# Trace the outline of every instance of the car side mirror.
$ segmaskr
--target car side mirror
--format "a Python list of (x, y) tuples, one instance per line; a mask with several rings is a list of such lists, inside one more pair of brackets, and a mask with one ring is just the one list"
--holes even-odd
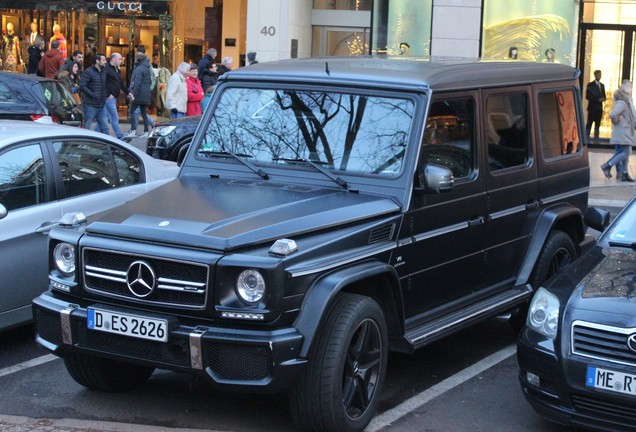
[(609, 224), (610, 218), (610, 214), (608, 211), (600, 209), (593, 207), (589, 207), (586, 212), (584, 218), (584, 223), (589, 227), (595, 230), (603, 232)]
[(0, 204), (0, 220), (6, 217), (8, 213), (8, 211), (4, 205)]
[(448, 168), (443, 166), (432, 164), (425, 164), (420, 174), (420, 184), (424, 192), (433, 192), (437, 193), (451, 191), (454, 186), (454, 177), (452, 171)]

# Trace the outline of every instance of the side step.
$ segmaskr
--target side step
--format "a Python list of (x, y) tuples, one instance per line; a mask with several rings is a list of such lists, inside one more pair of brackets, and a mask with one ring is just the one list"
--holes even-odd
[(533, 291), (530, 285), (526, 284), (515, 288), (507, 290), (484, 300), (459, 310), (453, 312), (438, 319), (407, 331), (405, 337), (413, 348), (417, 349), (432, 342), (471, 325), (509, 309), (529, 299)]

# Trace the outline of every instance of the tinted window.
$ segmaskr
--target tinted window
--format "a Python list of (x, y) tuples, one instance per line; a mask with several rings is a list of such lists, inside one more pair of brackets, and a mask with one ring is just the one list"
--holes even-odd
[(198, 149), (198, 157), (217, 157), (209, 152), (229, 151), (249, 156), (251, 161), (269, 163), (290, 163), (280, 159), (310, 159), (323, 164), (328, 168), (355, 173), (396, 176), (400, 173), (413, 116), (414, 104), (412, 100), (384, 97), (314, 91), (241, 89), (235, 88), (224, 91)]
[(486, 104), (486, 125), (489, 159), (489, 166), (491, 171), (516, 166), (525, 165), (529, 156), (529, 132), (527, 127), (528, 123), (528, 99), (526, 93), (512, 93), (508, 94), (495, 94), (488, 97)]
[(4, 104), (9, 103), (24, 103), (29, 102), (29, 99), (24, 95), (17, 91), (12, 89), (4, 83), (0, 82), (0, 103)]
[(40, 145), (34, 144), (10, 150), (0, 154), (0, 203), (10, 210), (38, 204), (48, 201), (48, 197), (46, 185), (45, 166)]
[(141, 176), (141, 165), (138, 159), (132, 154), (122, 149), (114, 147), (111, 147), (112, 153), (114, 159), (120, 186), (139, 183)]
[(119, 186), (116, 171), (108, 145), (101, 143), (77, 140), (69, 140), (67, 141), (57, 141), (53, 143), (55, 151), (57, 155), (67, 197), (75, 196)]
[(73, 107), (76, 103), (74, 98), (68, 89), (62, 84), (56, 81), (43, 81), (40, 83), (47, 106), (60, 106), (66, 108)]
[(432, 103), (427, 120), (427, 124), (420, 158), (421, 162), (444, 166), (452, 170), (453, 174), (456, 179), (470, 176), (473, 172), (475, 148), (474, 131), (474, 102), (472, 98), (458, 98), (452, 99), (437, 100)]
[(578, 127), (576, 111), (575, 96), (572, 91), (567, 90), (565, 91), (560, 91), (541, 93), (539, 96), (539, 119), (541, 146), (541, 151), (544, 159), (551, 159), (581, 151), (581, 142)]

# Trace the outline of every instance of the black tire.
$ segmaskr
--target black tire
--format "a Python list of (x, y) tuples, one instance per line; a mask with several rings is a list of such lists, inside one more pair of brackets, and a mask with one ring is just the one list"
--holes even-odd
[(365, 296), (349, 294), (338, 294), (324, 321), (324, 327), (319, 333), (309, 354), (309, 361), (305, 375), (300, 379), (290, 395), (290, 407), (294, 421), (304, 429), (325, 432), (351, 432), (363, 430), (374, 415), (386, 373), (388, 350), (388, 340), (386, 324), (382, 310), (374, 300)]
[(154, 368), (120, 362), (82, 354), (72, 354), (64, 358), (65, 365), (67, 370), (71, 376), (77, 383), (90, 389), (107, 392), (122, 392), (132, 390), (138, 387), (146, 381), (154, 371)]
[[(536, 291), (543, 283), (575, 260), (577, 256), (576, 249), (570, 237), (562, 231), (558, 230), (554, 230), (549, 235), (541, 251), (529, 280), (534, 291)], [(529, 304), (530, 303), (526, 302), (515, 309), (511, 314), (509, 322), (513, 329), (517, 334), (521, 331), (526, 320)]]

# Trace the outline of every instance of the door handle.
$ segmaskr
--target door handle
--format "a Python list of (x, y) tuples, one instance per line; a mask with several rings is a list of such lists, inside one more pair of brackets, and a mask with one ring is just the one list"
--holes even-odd
[(35, 230), (36, 233), (47, 234), (51, 231), (50, 230), (59, 225), (58, 224), (57, 222), (44, 222), (40, 227)]
[(533, 202), (528, 202), (525, 206), (526, 210), (531, 210), (539, 208), (540, 204), (540, 201), (531, 201)]
[(485, 223), (485, 218), (483, 217), (477, 217), (477, 218), (469, 220), (468, 223), (468, 227), (474, 227), (482, 225)]

